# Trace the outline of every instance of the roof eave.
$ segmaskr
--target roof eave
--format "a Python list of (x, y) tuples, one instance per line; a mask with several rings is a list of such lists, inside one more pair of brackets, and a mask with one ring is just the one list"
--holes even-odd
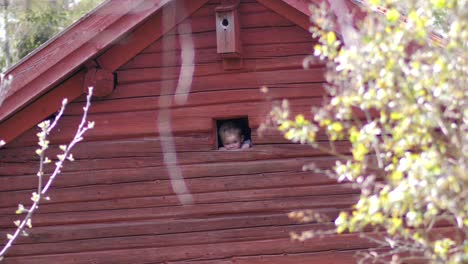
[[(9, 69), (6, 73), (14, 77), (10, 85), (4, 101), (0, 108), (0, 121), (3, 121), (52, 88), (69, 77), (81, 67), (86, 62), (107, 49), (117, 40), (135, 28), (170, 0), (108, 0), (75, 23), (62, 33), (58, 35)], [(144, 9), (140, 7), (144, 4)], [(109, 34), (104, 34), (105, 30)]]

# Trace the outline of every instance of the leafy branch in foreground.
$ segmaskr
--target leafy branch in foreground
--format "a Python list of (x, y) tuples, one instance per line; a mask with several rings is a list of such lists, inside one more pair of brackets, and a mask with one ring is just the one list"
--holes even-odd
[[(468, 261), (468, 202), (468, 176), (467, 171), (468, 149), (468, 63), (467, 53), (468, 33), (468, 9), (466, 0), (411, 0), (402, 8), (400, 1), (392, 0), (361, 1), (368, 15), (353, 30), (353, 41), (339, 40), (334, 31), (337, 27), (333, 16), (325, 6), (313, 10), (311, 33), (319, 40), (314, 49), (314, 57), (306, 59), (306, 63), (315, 59), (327, 62), (327, 79), (330, 98), (320, 107), (313, 110), (314, 120), (306, 120), (301, 114), (291, 119), (289, 106), (286, 102), (271, 111), (271, 121), (290, 140), (317, 147), (316, 140), (317, 133), (325, 132), (332, 143), (338, 140), (348, 140), (351, 144), (351, 157), (345, 160), (343, 155), (333, 169), (327, 170), (326, 174), (339, 180), (352, 182), (361, 192), (360, 198), (349, 212), (343, 212), (334, 220), (336, 233), (358, 232), (383, 249), (371, 251), (364, 255), (363, 261), (402, 263), (413, 258), (433, 263), (460, 263)], [(434, 41), (433, 33), (437, 27), (447, 29), (443, 41)], [(323, 231), (316, 233), (305, 233), (294, 237), (301, 239), (328, 233)], [(299, 214), (295, 212), (291, 218), (307, 215), (309, 219), (316, 220), (313, 214)], [(443, 23), (442, 27), (435, 24), (434, 17), (438, 17), (437, 23)], [(383, 15), (374, 10), (385, 10)]]
[(44, 173), (44, 165), (48, 164), (52, 162), (45, 154), (50, 142), (47, 137), (56, 126), (64, 111), (67, 103), (67, 99), (62, 100), (62, 106), (52, 123), (48, 120), (43, 121), (38, 126), (41, 130), (37, 135), (39, 140), (38, 143), (39, 147), (36, 152), (40, 159), (39, 162), (39, 168), (37, 174), (38, 180), (36, 192), (32, 193), (31, 199), (34, 203), (28, 208), (21, 204), (19, 204), (15, 214), (27, 213), (22, 220), (16, 220), (14, 223), (17, 227), (13, 234), (7, 234), (8, 242), (4, 246), (0, 252), (0, 261), (2, 260), (15, 241), (20, 236), (29, 236), (25, 228), (32, 228), (32, 217), (38, 208), (41, 201), (51, 199), (46, 195), (52, 184), (61, 171), (66, 160), (73, 161), (73, 156), (71, 153), (72, 148), (79, 142), (83, 140), (83, 135), (90, 129), (94, 128), (94, 122), (86, 120), (91, 102), (92, 92), (93, 88), (89, 86), (89, 91), (86, 99), (86, 104), (83, 108), (83, 115), (81, 121), (73, 138), (68, 145), (61, 145), (59, 149), (63, 152), (57, 155), (57, 160), (55, 163), (55, 168), (48, 178), (44, 185), (45, 174)]

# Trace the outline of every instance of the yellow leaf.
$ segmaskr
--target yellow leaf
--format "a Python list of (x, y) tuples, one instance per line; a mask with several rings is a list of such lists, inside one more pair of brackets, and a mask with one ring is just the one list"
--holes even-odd
[(351, 143), (356, 143), (359, 137), (360, 132), (357, 130), (355, 126), (354, 126), (349, 129), (349, 139)]
[(296, 116), (295, 119), (296, 123), (299, 125), (303, 124), (305, 120), (304, 116), (300, 114)]
[(346, 226), (341, 225), (343, 226), (338, 226), (336, 230), (337, 233), (339, 234), (343, 233), (346, 229)]
[(390, 175), (392, 176), (390, 176), (393, 181), (400, 181), (403, 177), (403, 173), (400, 171), (395, 171)]
[(390, 119), (393, 120), (399, 120), (403, 118), (404, 117), (402, 113), (396, 112), (392, 112), (390, 115)]
[(341, 132), (343, 129), (343, 127), (341, 123), (339, 122), (335, 122), (331, 125), (331, 129), (336, 132)]
[(284, 136), (286, 139), (291, 140), (294, 138), (294, 132), (293, 130), (289, 130)]
[(327, 37), (327, 42), (330, 46), (331, 45), (336, 41), (336, 36), (334, 32), (332, 31), (330, 32), (328, 32)]

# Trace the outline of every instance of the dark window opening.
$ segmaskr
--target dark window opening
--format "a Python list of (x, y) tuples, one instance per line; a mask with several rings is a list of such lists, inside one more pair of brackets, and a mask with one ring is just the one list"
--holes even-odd
[(221, 128), (226, 129), (232, 129), (232, 127), (238, 128), (240, 130), (241, 140), (242, 138), (241, 146), (242, 148), (242, 143), (247, 144), (249, 144), (249, 147), (253, 146), (252, 145), (251, 134), (251, 130), (249, 126), (248, 117), (244, 117), (240, 118), (226, 119), (220, 120), (216, 120), (216, 128), (217, 142), (216, 149), (221, 149), (226, 147), (228, 146), (224, 146), (223, 142), (222, 133), (224, 133), (220, 131)]

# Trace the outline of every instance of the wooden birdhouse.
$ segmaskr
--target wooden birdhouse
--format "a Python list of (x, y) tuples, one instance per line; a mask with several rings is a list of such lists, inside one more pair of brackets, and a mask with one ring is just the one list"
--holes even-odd
[(217, 52), (223, 56), (223, 58), (239, 58), (241, 54), (240, 31), (238, 12), (239, 1), (223, 1), (223, 5), (216, 8), (216, 26), (217, 48)]

